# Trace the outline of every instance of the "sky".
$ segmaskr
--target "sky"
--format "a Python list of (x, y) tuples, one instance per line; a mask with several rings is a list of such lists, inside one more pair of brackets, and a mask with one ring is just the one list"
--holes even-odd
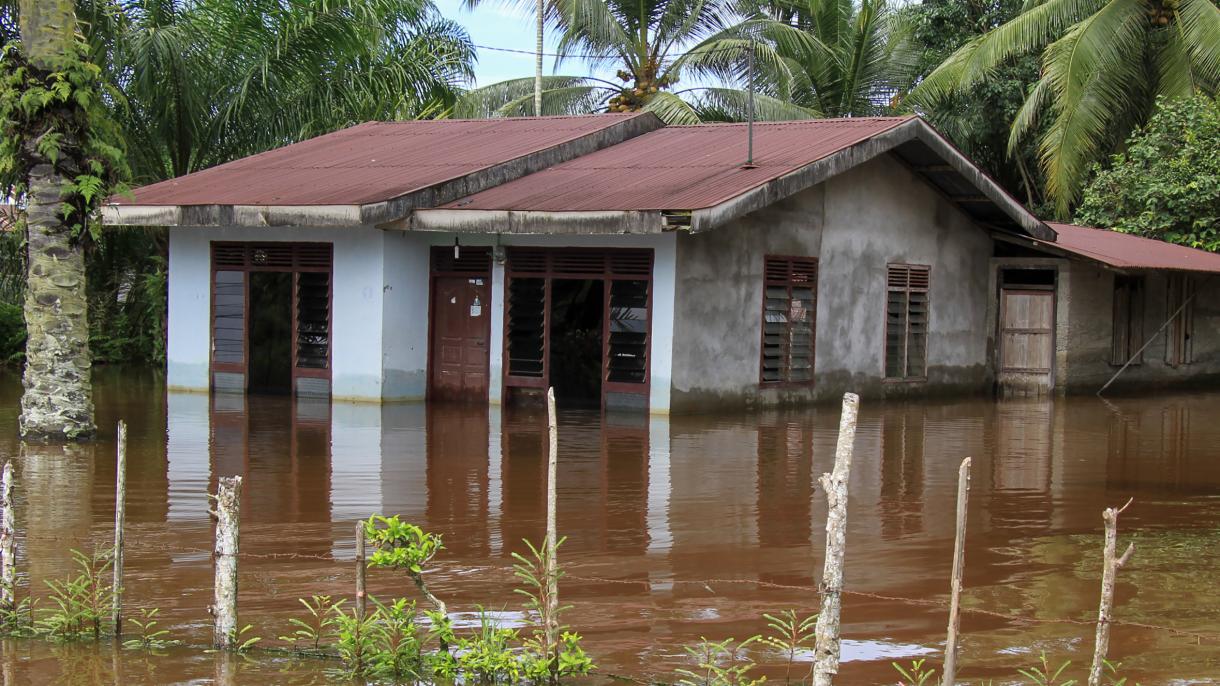
[[(463, 7), (463, 0), (435, 0), (436, 5), (443, 15), (465, 26), (476, 45), (512, 49), (531, 52), (535, 49), (535, 18), (525, 10), (514, 10), (495, 0), (488, 0), (476, 9), (468, 10)], [(481, 86), (513, 78), (533, 77), (534, 73), (534, 55), (489, 50), (482, 46), (478, 51), (478, 61), (475, 68), (477, 86)], [(577, 61), (565, 61), (563, 73), (584, 75), (587, 70)], [(555, 53), (557, 37), (548, 31), (545, 52)], [(546, 57), (543, 73), (552, 74), (554, 58)]]

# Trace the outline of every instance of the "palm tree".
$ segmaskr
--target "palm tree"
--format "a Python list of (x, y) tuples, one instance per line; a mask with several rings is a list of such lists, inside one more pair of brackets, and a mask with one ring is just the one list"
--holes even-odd
[(966, 92), (987, 79), (996, 69), (1017, 56), (1040, 50), (1043, 69), (1012, 124), (1008, 148), (1011, 155), (1023, 138), (1038, 130), (1040, 160), (1046, 176), (1047, 191), (1060, 216), (1066, 217), (1086, 181), (1090, 168), (1151, 114), (1157, 97), (1180, 98), (1199, 90), (1213, 94), (1220, 79), (1220, 11), (1211, 0), (1032, 0), (1018, 17), (963, 45), (914, 89), (911, 102), (931, 110), (952, 94)]
[(792, 101), (825, 117), (842, 117), (876, 115), (892, 111), (895, 98), (911, 86), (917, 67), (919, 54), (908, 26), (886, 0), (796, 0), (776, 4), (770, 11), (776, 18), (811, 35), (816, 40), (793, 53), (781, 53), (793, 78), (791, 94)]
[[(95, 432), (92, 392), (83, 242), (61, 212), (63, 187), (70, 172), (33, 142), (26, 146), (28, 177), (25, 181), (28, 264), (24, 312), (28, 335), (19, 428), (22, 438), (45, 440), (86, 439)], [(32, 67), (49, 72), (62, 68), (64, 56), (76, 54), (76, 19), (72, 0), (21, 0), (20, 35), (23, 52)], [(47, 131), (64, 131), (54, 123), (54, 116), (49, 109), (38, 127)], [(83, 142), (64, 132), (60, 149), (80, 146)]]
[[(742, 15), (729, 3), (722, 0), (550, 0), (546, 17), (561, 30), (560, 59), (579, 58), (592, 69), (617, 67), (617, 82), (590, 76), (544, 76), (541, 114), (652, 111), (669, 123), (695, 123), (705, 118), (744, 117), (749, 95), (738, 86), (747, 78), (746, 65), (752, 52), (760, 73), (765, 69), (773, 77), (759, 84), (763, 90), (755, 94), (755, 112), (759, 119), (809, 118), (813, 112), (786, 100), (792, 75), (779, 50), (794, 52), (809, 48), (813, 40), (799, 30), (761, 14)], [(459, 101), (454, 113), (462, 117), (531, 115), (534, 79), (524, 78), (501, 82), (471, 91)], [(688, 76), (729, 85), (694, 84), (684, 88), (679, 85)]]
[(286, 3), (279, 0), (196, 0), (187, 4), (173, 0), (134, 0), (120, 5), (81, 0), (81, 14), (97, 63), (106, 65), (108, 76), (126, 100), (116, 111), (127, 133), (133, 170), (139, 182), (168, 178), (370, 119), (396, 119), (432, 116), (452, 106), (460, 89), (472, 75), (473, 48), (463, 27), (441, 17), (429, 0), (302, 0)]

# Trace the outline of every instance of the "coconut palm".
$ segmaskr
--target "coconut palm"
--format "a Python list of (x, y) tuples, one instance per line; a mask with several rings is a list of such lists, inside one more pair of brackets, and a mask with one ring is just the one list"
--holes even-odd
[(915, 88), (911, 99), (918, 107), (933, 108), (951, 94), (966, 92), (1014, 57), (1036, 51), (1042, 54), (1042, 72), (1012, 124), (1009, 146), (1011, 153), (1025, 136), (1038, 131), (1040, 160), (1046, 175), (1047, 190), (1061, 216), (1066, 216), (1079, 193), (1094, 162), (1101, 160), (1131, 129), (1147, 120), (1157, 97), (1180, 98), (1199, 90), (1213, 94), (1220, 79), (1220, 11), (1211, 0), (1031, 0), (1021, 15), (962, 46)]
[(895, 97), (911, 86), (918, 64), (918, 52), (907, 24), (886, 0), (791, 0), (775, 4), (770, 11), (776, 18), (813, 36), (816, 40), (793, 53), (782, 52), (788, 70), (781, 78), (792, 78), (791, 95), (793, 102), (826, 117), (839, 117), (877, 115), (892, 110)]
[[(759, 84), (761, 91), (755, 94), (755, 113), (759, 119), (809, 118), (814, 113), (787, 100), (792, 75), (779, 50), (797, 51), (810, 48), (813, 39), (797, 29), (761, 14), (743, 15), (730, 3), (719, 0), (550, 0), (546, 17), (561, 31), (559, 63), (572, 58), (580, 59), (592, 70), (617, 68), (618, 82), (591, 76), (550, 76), (543, 79), (542, 114), (651, 111), (670, 123), (695, 123), (710, 115), (716, 118), (744, 118), (749, 95), (740, 87), (748, 77), (746, 66), (752, 52), (760, 74), (764, 69), (773, 77)], [(493, 84), (467, 93), (454, 109), (458, 116), (521, 116), (533, 113), (533, 79), (523, 78)], [(686, 78), (701, 80), (685, 87)]]

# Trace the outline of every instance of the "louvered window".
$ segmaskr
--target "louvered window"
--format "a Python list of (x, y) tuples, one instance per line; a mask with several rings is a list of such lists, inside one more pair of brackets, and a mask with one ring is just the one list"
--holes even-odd
[(329, 359), (330, 283), (330, 272), (304, 272), (297, 275), (297, 368), (321, 369), (327, 368)]
[(609, 338), (608, 345), (607, 382), (644, 383), (646, 379), (646, 361), (648, 337), (648, 281), (617, 280), (610, 282), (608, 327)]
[(885, 375), (887, 379), (921, 380), (927, 377), (927, 345), (929, 318), (929, 268), (925, 266), (892, 264), (888, 268), (885, 349)]
[(765, 261), (764, 294), (762, 321), (761, 383), (809, 383), (813, 381), (815, 341), (817, 276), (817, 262), (814, 258), (794, 257), (767, 257)]
[(510, 375), (535, 378), (540, 378), (544, 376), (545, 330), (545, 299), (546, 281), (541, 278), (512, 278), (508, 284), (507, 335), (508, 368)]
[(242, 271), (226, 271), (215, 271), (213, 286), (213, 362), (225, 364), (245, 364), (245, 316), (246, 302), (245, 287), (246, 273)]

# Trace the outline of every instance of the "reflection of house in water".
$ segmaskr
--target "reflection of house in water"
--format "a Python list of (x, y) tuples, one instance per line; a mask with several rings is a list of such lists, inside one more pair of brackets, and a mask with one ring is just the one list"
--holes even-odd
[(1027, 528), (1034, 532), (1043, 533), (1051, 523), (1054, 507), (1051, 490), (1053, 478), (1054, 403), (1049, 400), (1011, 400), (998, 403), (995, 408), (995, 427), (996, 443), (992, 460), (991, 499), (988, 511), (993, 527), (1010, 529)]

